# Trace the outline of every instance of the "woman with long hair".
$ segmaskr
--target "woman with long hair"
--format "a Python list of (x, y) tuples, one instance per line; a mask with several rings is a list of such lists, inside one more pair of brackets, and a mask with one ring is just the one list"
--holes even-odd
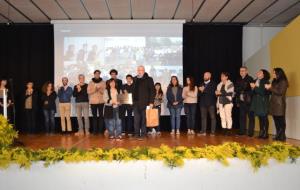
[(55, 133), (55, 121), (56, 105), (55, 100), (56, 102), (57, 95), (55, 91), (53, 83), (49, 81), (47, 81), (47, 82), (43, 84), (42, 89), (42, 97), (41, 95), (43, 113), (44, 115), (45, 125), (45, 129), (47, 134), (51, 134)]
[(167, 99), (168, 101), (167, 106), (170, 112), (171, 124), (172, 129), (171, 134), (174, 135), (176, 130), (176, 134), (179, 135), (180, 133), (181, 112), (183, 105), (183, 101), (182, 94), (183, 90), (179, 83), (177, 76), (172, 76), (171, 79), (170, 83), (167, 89)]
[(186, 80), (186, 85), (183, 89), (183, 93), (182, 94), (184, 105), (184, 109), (186, 116), (186, 123), (188, 130), (187, 134), (190, 135), (194, 135), (195, 133), (194, 129), (195, 127), (195, 117), (196, 113), (198, 89), (196, 85), (195, 87), (194, 78), (192, 77), (187, 77)]
[(270, 104), (269, 109), (269, 114), (273, 116), (273, 119), (275, 124), (276, 130), (276, 134), (274, 138), (274, 140), (285, 141), (286, 139), (285, 131), (286, 127), (286, 95), (287, 89), (289, 85), (288, 80), (284, 71), (282, 68), (274, 68), (273, 71), (273, 79), (271, 84), (267, 84), (266, 83), (265, 88), (271, 92)]
[(264, 85), (269, 84), (270, 74), (267, 70), (261, 69), (256, 74), (257, 78), (254, 83), (250, 83), (253, 92), (252, 103), (251, 101), (250, 111), (254, 111), (252, 112), (259, 118), (259, 122), (260, 130), (258, 138), (266, 139), (268, 138), (268, 134), (269, 124), (268, 117), (269, 97), (269, 93), (266, 89)]
[(107, 81), (107, 85), (103, 98), (105, 103), (104, 110), (104, 116), (106, 127), (108, 130), (110, 139), (122, 140), (122, 127), (121, 118), (123, 118), (125, 114), (123, 113), (122, 108), (120, 102), (118, 102), (118, 94), (122, 92), (118, 89), (117, 84), (115, 79), (112, 78)]
[[(164, 96), (161, 85), (162, 84), (158, 82), (154, 84), (155, 88), (155, 93), (154, 104), (153, 108), (156, 109), (158, 109), (158, 117), (160, 120), (161, 110), (161, 106), (163, 102)], [(152, 134), (156, 134), (158, 135), (162, 134), (160, 132), (160, 124), (157, 124), (159, 125), (155, 128), (156, 129), (152, 131)]]

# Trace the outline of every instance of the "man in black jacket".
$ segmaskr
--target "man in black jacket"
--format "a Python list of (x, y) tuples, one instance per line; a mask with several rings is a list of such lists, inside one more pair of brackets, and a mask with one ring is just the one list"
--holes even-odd
[(141, 139), (145, 138), (146, 130), (146, 108), (148, 105), (151, 109), (153, 106), (155, 94), (155, 91), (153, 79), (146, 73), (145, 74), (145, 70), (144, 66), (138, 66), (137, 71), (137, 75), (134, 79), (133, 88), (133, 96), (134, 118), (134, 123), (135, 137)]
[(216, 88), (217, 86), (215, 82), (211, 80), (211, 73), (209, 72), (205, 72), (204, 75), (204, 81), (199, 87), (199, 93), (200, 99), (199, 103), (201, 115), (201, 130), (199, 135), (206, 135), (207, 121), (207, 114), (208, 112), (211, 120), (211, 136), (215, 136), (216, 124), (216, 98), (215, 94)]
[(250, 107), (252, 96), (252, 91), (250, 85), (253, 81), (254, 81), (252, 77), (248, 75), (248, 71), (247, 67), (244, 66), (240, 68), (240, 76), (237, 80), (235, 85), (236, 95), (237, 107), (239, 107), (239, 123), (240, 127), (238, 135), (245, 135), (246, 133), (246, 128), (247, 114), (248, 116), (249, 123), (248, 132), (248, 136), (251, 137), (254, 135), (254, 114), (250, 111)]

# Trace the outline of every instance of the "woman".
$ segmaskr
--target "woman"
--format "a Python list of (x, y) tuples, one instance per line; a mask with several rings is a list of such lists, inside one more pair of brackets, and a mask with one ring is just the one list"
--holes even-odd
[(257, 78), (254, 83), (250, 83), (253, 92), (252, 103), (251, 101), (250, 111), (252, 111), (259, 119), (260, 130), (258, 138), (267, 139), (268, 137), (268, 131), (269, 125), (268, 116), (269, 96), (269, 92), (265, 89), (265, 85), (270, 83), (269, 82), (270, 76), (269, 72), (263, 69), (257, 72)]
[(230, 135), (229, 131), (232, 127), (232, 111), (233, 105), (232, 101), (234, 93), (234, 87), (233, 83), (229, 80), (229, 73), (225, 72), (221, 72), (221, 82), (218, 84), (216, 92), (217, 100), (217, 109), (221, 119), (221, 125), (226, 135)]
[(42, 105), (45, 122), (46, 133), (49, 134), (53, 134), (55, 131), (55, 119), (56, 105), (55, 100), (56, 102), (57, 95), (55, 91), (53, 83), (52, 83), (49, 81), (45, 83), (44, 84), (42, 88), (42, 95), (41, 99), (42, 101)]
[(172, 76), (171, 79), (170, 83), (167, 89), (167, 99), (168, 101), (167, 106), (169, 109), (171, 117), (171, 123), (172, 129), (171, 134), (174, 135), (176, 129), (176, 134), (179, 135), (180, 133), (180, 122), (181, 112), (183, 105), (182, 91), (183, 91), (182, 87), (179, 84), (178, 78), (176, 76)]
[[(160, 118), (161, 112), (161, 104), (162, 106), (164, 96), (163, 93), (161, 85), (161, 83), (155, 83), (155, 91), (154, 106), (153, 108), (156, 109), (158, 109), (158, 118)], [(155, 134), (155, 133), (158, 135), (162, 134), (160, 132), (160, 131), (160, 125), (158, 125), (155, 130), (154, 127), (152, 133)]]
[(26, 120), (26, 132), (31, 134), (35, 132), (36, 128), (36, 117), (37, 99), (37, 93), (34, 89), (33, 86), (34, 86), (33, 82), (28, 82), (26, 86), (24, 101), (24, 108)]
[(104, 115), (105, 123), (106, 123), (109, 134), (109, 138), (112, 139), (122, 140), (122, 131), (121, 118), (125, 115), (122, 108), (119, 103), (117, 98), (119, 93), (115, 79), (111, 78), (113, 79), (108, 80), (106, 90), (105, 89), (103, 98), (105, 103), (104, 110)]
[(0, 79), (0, 114), (3, 115), (4, 113), (4, 105), (3, 92), (6, 91), (7, 95), (7, 117), (9, 118), (7, 118), (10, 123), (12, 123), (13, 117), (13, 103), (11, 94), (9, 88), (7, 86), (7, 81), (6, 79), (2, 79), (1, 81)]
[(269, 108), (269, 112), (273, 117), (276, 129), (276, 134), (274, 140), (285, 141), (286, 139), (285, 131), (286, 127), (286, 119), (285, 115), (286, 111), (286, 94), (288, 86), (288, 80), (282, 68), (274, 68), (273, 71), (273, 78), (272, 84), (267, 84), (266, 83), (265, 88), (271, 92), (270, 104)]
[(191, 77), (187, 77), (186, 80), (186, 84), (187, 84), (183, 89), (182, 98), (183, 96), (184, 102), (184, 109), (186, 116), (187, 126), (188, 130), (187, 134), (190, 135), (190, 134), (193, 135), (195, 134), (194, 130), (195, 126), (195, 118), (197, 103), (197, 98), (198, 90), (194, 83), (194, 79)]

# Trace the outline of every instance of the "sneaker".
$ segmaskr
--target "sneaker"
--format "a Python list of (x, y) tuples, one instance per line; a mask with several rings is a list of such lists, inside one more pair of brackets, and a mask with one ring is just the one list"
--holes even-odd
[(84, 135), (83, 131), (79, 131), (73, 134), (76, 136), (83, 136)]
[(113, 136), (109, 136), (109, 139), (112, 140), (116, 137)]
[(176, 135), (180, 135), (180, 133), (179, 129), (177, 129), (176, 134)]
[(173, 128), (170, 134), (173, 135), (175, 134), (175, 130)]
[(191, 130), (190, 133), (192, 135), (194, 135), (195, 134), (194, 130)]
[(191, 130), (189, 128), (187, 132), (188, 135), (191, 134)]
[(159, 136), (161, 135), (161, 132), (159, 131), (155, 134)]
[(206, 136), (206, 133), (205, 132), (201, 132), (196, 135), (198, 136)]

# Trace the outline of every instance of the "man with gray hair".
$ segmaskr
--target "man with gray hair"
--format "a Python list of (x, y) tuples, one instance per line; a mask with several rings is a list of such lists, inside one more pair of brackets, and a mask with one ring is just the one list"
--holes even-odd
[(134, 122), (135, 138), (137, 138), (141, 140), (145, 137), (146, 131), (146, 107), (148, 106), (152, 108), (153, 106), (155, 94), (154, 82), (152, 78), (145, 72), (145, 70), (144, 66), (138, 66), (137, 71), (137, 75), (134, 79), (133, 86), (133, 100), (134, 118)]
[[(73, 95), (75, 98), (76, 106), (76, 110), (78, 125), (79, 128), (77, 133), (74, 134), (77, 136), (85, 135), (84, 134), (84, 130), (85, 132), (85, 134), (88, 135), (90, 134), (89, 130), (90, 126), (89, 121), (89, 100), (87, 90), (88, 85), (89, 84), (85, 83), (85, 76), (82, 74), (81, 73), (78, 77), (79, 82), (78, 84), (74, 86)], [(84, 122), (85, 126), (83, 130), (83, 125), (82, 114), (84, 118)]]

